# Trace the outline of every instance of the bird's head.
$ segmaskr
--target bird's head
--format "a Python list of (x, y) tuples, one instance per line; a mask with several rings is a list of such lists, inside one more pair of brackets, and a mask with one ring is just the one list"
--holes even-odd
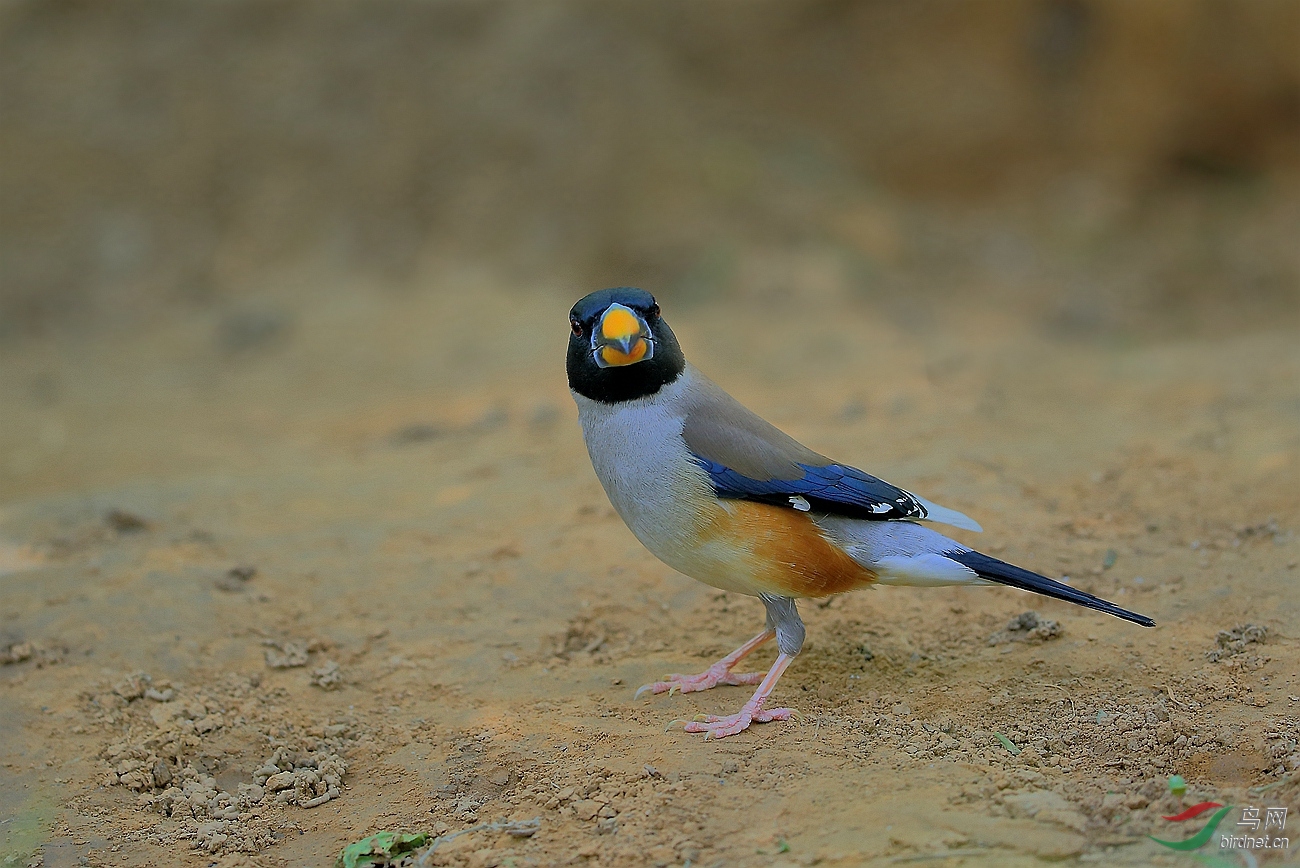
[(567, 358), (567, 372), (571, 389), (588, 398), (606, 403), (612, 403), (646, 397), (677, 378), (684, 368), (685, 362), (675, 336), (660, 315), (660, 308), (651, 294), (636, 288), (621, 287), (593, 292), (576, 303), (570, 313), (571, 334)]

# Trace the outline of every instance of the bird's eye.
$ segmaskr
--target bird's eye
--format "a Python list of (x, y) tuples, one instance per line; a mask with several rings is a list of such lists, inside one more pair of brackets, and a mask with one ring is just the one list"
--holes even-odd
[(571, 327), (572, 331), (575, 336), (581, 336), (583, 332), (583, 328), (581, 323), (576, 319), (571, 321)]
[(660, 308), (658, 304), (652, 304), (648, 311), (649, 317), (654, 318), (658, 317), (660, 314)]

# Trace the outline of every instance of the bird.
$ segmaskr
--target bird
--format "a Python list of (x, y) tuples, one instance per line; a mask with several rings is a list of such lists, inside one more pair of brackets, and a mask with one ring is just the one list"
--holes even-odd
[[(776, 684), (802, 648), (806, 630), (797, 610), (797, 600), (824, 597), (878, 584), (924, 586), (1000, 584), (1074, 603), (1147, 627), (1155, 621), (1057, 581), (974, 550), (922, 524), (938, 523), (977, 532), (983, 528), (968, 517), (806, 447), (745, 407), (688, 362), (652, 293), (631, 286), (592, 291), (571, 308), (566, 373), (592, 466), (611, 503), (636, 538), (659, 560), (681, 573), (720, 590), (758, 597), (767, 611), (764, 630), (697, 675), (674, 674), (640, 688), (636, 693), (695, 692), (721, 685), (758, 685), (751, 698), (733, 715), (705, 715), (685, 723), (685, 730), (718, 739), (735, 735), (758, 723), (790, 719), (793, 709), (767, 707)], [(779, 653), (767, 673), (734, 671), (744, 657), (774, 638)]]

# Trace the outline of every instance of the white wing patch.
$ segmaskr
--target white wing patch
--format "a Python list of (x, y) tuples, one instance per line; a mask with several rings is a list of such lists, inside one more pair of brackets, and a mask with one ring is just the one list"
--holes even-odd
[(796, 510), (805, 512), (810, 511), (811, 507), (809, 502), (806, 498), (797, 495), (789, 496), (789, 502)]

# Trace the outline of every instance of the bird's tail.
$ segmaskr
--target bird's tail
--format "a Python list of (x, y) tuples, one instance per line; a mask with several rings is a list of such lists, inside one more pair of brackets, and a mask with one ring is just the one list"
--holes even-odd
[(994, 582), (1060, 599), (1115, 616), (1146, 627), (1154, 626), (1154, 619), (1129, 611), (1107, 601), (1030, 571), (1013, 565), (976, 551), (965, 550), (945, 552), (944, 557), (962, 564), (983, 578)]

